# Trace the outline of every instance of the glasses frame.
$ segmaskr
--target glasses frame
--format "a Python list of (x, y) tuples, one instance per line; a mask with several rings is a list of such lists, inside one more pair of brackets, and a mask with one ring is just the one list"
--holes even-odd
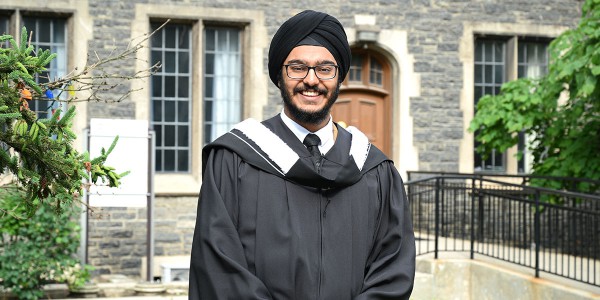
[[(286, 64), (282, 65), (285, 67), (286, 74), (288, 78), (298, 80), (302, 80), (307, 77), (310, 72), (310, 70), (313, 70), (316, 77), (321, 80), (329, 80), (333, 79), (337, 76), (338, 72), (339, 66), (334, 64), (321, 64), (313, 66), (309, 66), (304, 64)], [(307, 67), (307, 69), (306, 74), (302, 77), (293, 77), (289, 75), (288, 68), (291, 66), (303, 66)], [(320, 67), (324, 67), (322, 66), (332, 67), (335, 69), (334, 73), (332, 77), (324, 78), (320, 77), (317, 71), (316, 72), (316, 68)]]

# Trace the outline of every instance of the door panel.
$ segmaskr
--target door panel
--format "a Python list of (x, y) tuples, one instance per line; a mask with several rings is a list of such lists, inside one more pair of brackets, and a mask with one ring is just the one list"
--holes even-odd
[(359, 122), (362, 128), (369, 139), (373, 143), (377, 143), (377, 137), (382, 135), (377, 132), (379, 127), (377, 123), (377, 120), (382, 118), (377, 118), (378, 111), (376, 102), (369, 99), (363, 98), (358, 98), (358, 104)]
[(352, 120), (351, 107), (351, 99), (347, 98), (342, 99), (338, 98), (338, 99), (332, 108), (331, 112), (334, 122), (343, 122), (346, 126), (350, 123), (354, 121)]
[(389, 138), (390, 132), (386, 132), (385, 128), (389, 125), (385, 116), (385, 102), (383, 97), (361, 93), (351, 92), (353, 93), (345, 93), (343, 98), (340, 98), (332, 108), (332, 114), (334, 122), (343, 122), (348, 126), (355, 126), (364, 133), (374, 145), (389, 155)]

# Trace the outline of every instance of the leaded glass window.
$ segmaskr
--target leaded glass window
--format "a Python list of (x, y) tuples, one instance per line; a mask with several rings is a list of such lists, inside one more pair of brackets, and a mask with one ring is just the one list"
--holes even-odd
[[(160, 70), (152, 76), (151, 85), (151, 126), (155, 132), (155, 169), (159, 172), (190, 172), (191, 164), (191, 111), (192, 106), (191, 89), (192, 74), (191, 59), (192, 48), (191, 43), (191, 25), (183, 24), (168, 24), (151, 38), (151, 65), (161, 61), (162, 66)], [(161, 23), (151, 23), (152, 31), (159, 27)]]
[(348, 80), (351, 82), (361, 82), (362, 80), (362, 76), (363, 56), (361, 55), (357, 54), (352, 56), (351, 64), (348, 75)]
[[(37, 83), (46, 83), (57, 79), (67, 74), (67, 28), (65, 19), (59, 19), (48, 17), (23, 17), (23, 23), (30, 35), (31, 44), (35, 47), (36, 52), (49, 49), (51, 53), (56, 53), (57, 55), (55, 59), (51, 61), (47, 69), (36, 77)], [(66, 111), (66, 103), (58, 100), (66, 100), (68, 96), (64, 93), (60, 93), (60, 90), (54, 90), (52, 94), (53, 98), (42, 97), (29, 103), (30, 109), (36, 112), (39, 118), (49, 118), (56, 109), (60, 108), (63, 113)]]
[[(548, 69), (548, 44), (543, 42), (535, 42), (519, 41), (518, 48), (518, 78), (539, 78), (547, 73)], [(522, 131), (518, 136), (518, 151), (522, 153), (521, 157), (518, 161), (517, 166), (519, 174), (528, 172), (530, 163), (527, 161), (531, 158), (527, 154), (528, 136)]]
[(375, 85), (382, 86), (383, 84), (383, 67), (379, 62), (378, 60), (373, 57), (371, 57), (370, 62), (370, 75), (369, 77), (370, 83)]
[(529, 78), (539, 78), (547, 73), (548, 63), (548, 58), (547, 43), (533, 42), (527, 42), (523, 41), (518, 43), (518, 77), (520, 78), (524, 77)]
[[(503, 83), (507, 81), (523, 77), (532, 78), (538, 78), (547, 73), (548, 65), (548, 41), (543, 41), (512, 38), (508, 39), (491, 39), (479, 38), (475, 40), (474, 81), (474, 90), (475, 108), (480, 98), (486, 95), (494, 95), (498, 94)], [(474, 163), (475, 171), (496, 171), (501, 172), (506, 171), (506, 154), (494, 151), (485, 161), (476, 151), (474, 155)], [(526, 147), (527, 143), (526, 137), (522, 132), (519, 136), (518, 149), (523, 155), (517, 163), (517, 172), (527, 172), (526, 161), (527, 151)], [(509, 47), (515, 47), (513, 56), (507, 53)], [(516, 69), (516, 74), (508, 71)], [(475, 140), (475, 148), (479, 145)]]
[[(474, 73), (475, 89), (474, 94), (475, 108), (479, 99), (485, 95), (495, 95), (500, 92), (501, 85), (506, 81), (506, 45), (505, 41), (499, 40), (476, 40), (475, 49)], [(495, 150), (485, 161), (480, 154), (475, 151), (474, 154), (475, 162), (474, 166), (476, 171), (505, 171), (505, 155)], [(475, 141), (475, 149), (480, 143)]]
[(208, 143), (230, 130), (232, 126), (241, 121), (242, 111), (242, 81), (241, 30), (237, 28), (223, 27), (207, 27), (204, 32), (204, 67), (203, 71), (204, 85), (203, 101), (204, 121), (204, 144)]
[[(10, 34), (9, 29), (9, 16), (7, 15), (1, 15), (0, 13), (0, 35)], [(9, 42), (7, 41), (5, 41), (0, 47), (4, 47), (5, 48), (9, 46)]]

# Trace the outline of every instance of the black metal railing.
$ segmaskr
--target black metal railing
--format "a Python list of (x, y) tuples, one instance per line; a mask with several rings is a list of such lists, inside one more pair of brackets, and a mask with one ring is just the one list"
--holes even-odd
[(600, 196), (596, 195), (548, 189), (484, 178), (478, 175), (442, 175), (407, 181), (405, 185), (411, 207), (415, 234), (417, 241), (417, 255), (432, 253), (436, 259), (440, 252), (468, 252), (473, 259), (476, 253), (534, 269), (538, 278), (541, 271), (600, 287)]
[(473, 177), (481, 179), (488, 179), (523, 185), (543, 187), (574, 192), (578, 192), (590, 194), (600, 195), (600, 180), (591, 179), (589, 178), (563, 177), (536, 175), (524, 174), (507, 174), (488, 172), (472, 173), (474, 174), (453, 172), (417, 171), (407, 171), (408, 181), (439, 176), (456, 176)]

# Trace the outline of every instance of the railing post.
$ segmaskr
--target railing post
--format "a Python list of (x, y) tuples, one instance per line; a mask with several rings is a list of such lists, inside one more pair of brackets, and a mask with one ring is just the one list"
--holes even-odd
[(438, 254), (439, 248), (438, 250), (439, 230), (439, 219), (440, 207), (439, 209), (440, 203), (439, 195), (440, 193), (440, 178), (438, 177), (436, 178), (435, 187), (435, 210), (434, 208), (435, 214), (435, 230), (434, 251), (434, 258), (436, 259), (438, 258)]
[(539, 279), (539, 274), (540, 268), (539, 264), (540, 248), (541, 235), (540, 224), (540, 191), (536, 189), (535, 196), (535, 201), (534, 224), (534, 232), (535, 254), (535, 277)]
[(470, 239), (470, 259), (474, 259), (474, 252), (475, 232), (475, 191), (476, 191), (475, 187), (476, 181), (475, 183), (475, 178), (471, 178), (472, 183), (471, 186), (471, 217)]
[(478, 180), (479, 180), (479, 185), (477, 189), (477, 193), (478, 197), (477, 196), (478, 204), (477, 202), (478, 210), (478, 221), (479, 219), (478, 227), (479, 230), (478, 237), (482, 243), (485, 239), (484, 231), (485, 227), (484, 226), (484, 211), (483, 192), (482, 194), (483, 186), (483, 180), (481, 176)]

